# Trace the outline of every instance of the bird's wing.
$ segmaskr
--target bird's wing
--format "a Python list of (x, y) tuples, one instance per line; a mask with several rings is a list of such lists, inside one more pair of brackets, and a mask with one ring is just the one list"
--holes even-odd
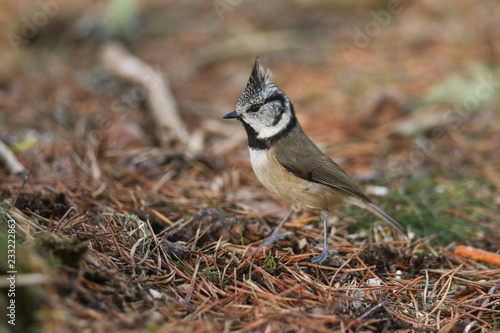
[[(304, 133), (300, 134), (300, 128), (284, 139), (276, 143), (274, 150), (276, 158), (280, 165), (292, 174), (305, 180), (321, 184), (344, 191), (353, 196), (348, 202), (352, 204), (369, 210), (382, 219), (398, 228), (402, 232), (406, 235), (408, 234), (405, 227), (400, 223), (389, 215), (382, 209), (371, 202), (356, 186), (345, 172), (334, 162), (320, 151), (317, 147)], [(290, 149), (290, 147), (298, 147), (295, 149)]]
[(338, 165), (325, 155), (310, 141), (311, 147), (307, 141), (305, 148), (294, 154), (283, 153), (285, 149), (275, 149), (276, 157), (279, 163), (289, 172), (296, 176), (309, 181), (318, 183), (344, 191), (367, 202), (371, 202), (369, 198), (364, 195), (356, 186), (349, 177)]

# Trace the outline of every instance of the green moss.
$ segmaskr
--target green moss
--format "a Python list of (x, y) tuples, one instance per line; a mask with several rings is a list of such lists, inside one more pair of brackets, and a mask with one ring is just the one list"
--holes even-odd
[[(380, 205), (390, 214), (406, 226), (419, 237), (434, 235), (437, 244), (445, 245), (451, 242), (479, 236), (499, 229), (500, 227), (492, 221), (492, 217), (498, 209), (492, 199), (493, 187), (480, 180), (451, 181), (425, 177), (407, 179), (399, 187), (393, 190), (381, 200)], [(353, 228), (370, 228), (377, 219), (369, 212), (353, 207), (346, 206), (340, 211), (346, 215), (354, 217), (359, 221)], [(479, 221), (473, 223), (472, 219)]]
[(277, 267), (277, 264), (273, 255), (272, 256), (272, 252), (269, 252), (269, 254), (264, 261), (265, 265), (265, 270), (269, 272), (273, 272)]

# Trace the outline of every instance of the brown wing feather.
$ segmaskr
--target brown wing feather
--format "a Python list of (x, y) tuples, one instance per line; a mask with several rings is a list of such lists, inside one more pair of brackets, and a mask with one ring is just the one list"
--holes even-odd
[[(369, 210), (382, 219), (398, 228), (403, 234), (407, 235), (406, 228), (400, 223), (389, 215), (381, 208), (372, 203), (356, 186), (345, 172), (334, 162), (320, 151), (317, 147), (302, 131), (299, 124), (288, 136), (275, 143), (275, 155), (279, 163), (289, 172), (296, 176), (309, 181), (318, 183), (338, 189), (346, 192), (361, 200), (356, 199), (350, 200), (350, 203)], [(290, 147), (296, 147), (292, 150)]]
[[(296, 176), (309, 181), (318, 183), (344, 191), (367, 202), (372, 202), (356, 186), (345, 172), (334, 162), (322, 153), (312, 141), (303, 133), (299, 125), (285, 138), (276, 143), (275, 150), (276, 157), (279, 163), (288, 171)], [(297, 149), (290, 149), (291, 145)]]

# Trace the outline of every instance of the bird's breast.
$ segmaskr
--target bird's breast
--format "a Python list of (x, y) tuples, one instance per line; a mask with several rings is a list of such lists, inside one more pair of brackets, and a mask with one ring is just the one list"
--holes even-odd
[(291, 189), (297, 189), (297, 187), (304, 187), (304, 185), (291, 177), (292, 175), (281, 166), (275, 157), (272, 150), (250, 149), (250, 156), (252, 167), (259, 181), (269, 190), (290, 204), (294, 204), (294, 198), (286, 194), (288, 190), (289, 193)]
[(270, 191), (278, 196), (292, 206), (292, 209), (297, 209), (304, 208), (314, 210), (326, 210), (331, 209), (333, 203), (337, 204), (335, 199), (332, 195), (330, 188), (320, 184), (308, 181), (294, 175), (283, 168), (276, 158), (272, 149), (267, 150), (255, 149), (250, 148), (250, 156), (252, 167), (259, 181)]

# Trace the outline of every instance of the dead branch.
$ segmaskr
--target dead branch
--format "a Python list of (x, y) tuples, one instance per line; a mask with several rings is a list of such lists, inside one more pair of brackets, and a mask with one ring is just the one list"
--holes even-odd
[(500, 265), (500, 254), (495, 253), (467, 246), (457, 246), (455, 253), (459, 255), (464, 257), (478, 260), (483, 261), (497, 265)]
[(146, 91), (146, 100), (157, 125), (157, 131), (160, 141), (164, 144), (170, 141), (172, 136), (180, 141), (184, 143), (188, 143), (188, 130), (179, 115), (178, 109), (174, 98), (170, 90), (168, 81), (163, 75), (141, 60), (130, 53), (121, 45), (117, 43), (107, 43), (100, 49), (100, 56), (103, 66), (113, 75), (120, 79), (130, 83), (143, 86)]

